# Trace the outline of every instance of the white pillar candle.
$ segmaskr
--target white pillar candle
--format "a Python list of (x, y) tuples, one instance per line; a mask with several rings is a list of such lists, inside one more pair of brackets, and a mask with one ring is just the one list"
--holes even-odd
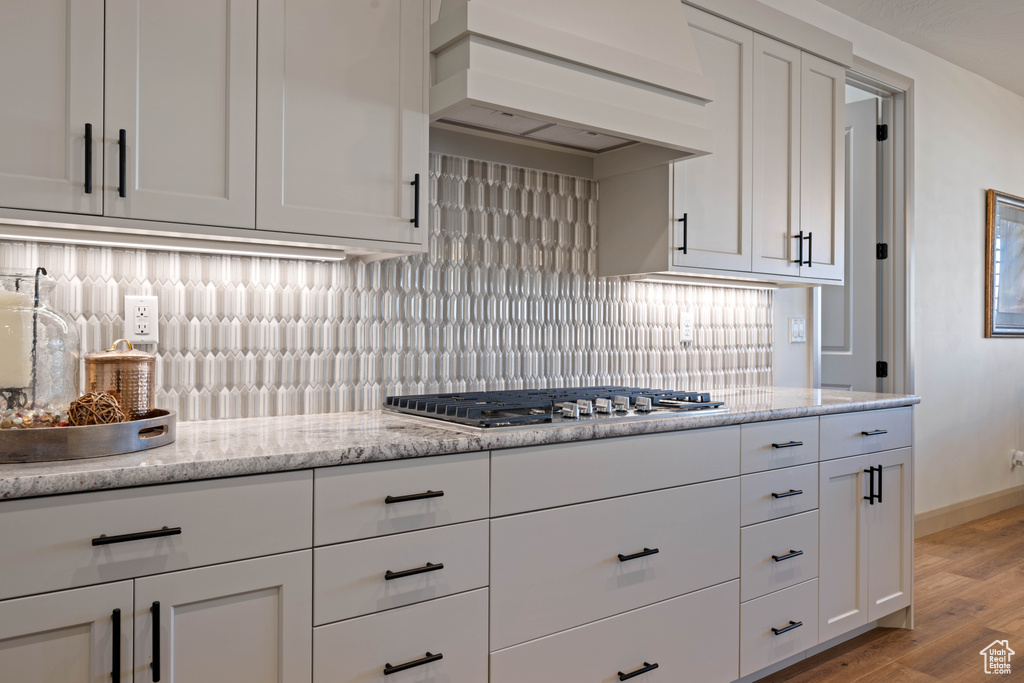
[(0, 290), (0, 389), (18, 388), (23, 389), (31, 385), (31, 343), (31, 314), (27, 309), (32, 308), (33, 298), (29, 294)]

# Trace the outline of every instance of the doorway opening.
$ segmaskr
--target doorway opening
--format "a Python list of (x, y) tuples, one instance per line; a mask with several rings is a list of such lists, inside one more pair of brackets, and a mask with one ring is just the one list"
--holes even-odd
[(813, 289), (812, 303), (814, 326), (813, 374), (815, 387), (890, 393), (913, 393), (912, 332), (912, 119), (913, 81), (855, 56), (853, 68), (847, 73), (846, 123), (846, 269), (843, 287), (826, 286)]

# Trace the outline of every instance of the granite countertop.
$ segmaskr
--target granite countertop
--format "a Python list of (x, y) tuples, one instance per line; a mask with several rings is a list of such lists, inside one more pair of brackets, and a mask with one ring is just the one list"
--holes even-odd
[(0, 500), (329, 466), (650, 433), (913, 405), (921, 401), (915, 396), (790, 388), (712, 391), (713, 399), (726, 401), (730, 413), (698, 416), (668, 416), (659, 419), (489, 430), (461, 427), (425, 418), (410, 417), (381, 411), (266, 418), (252, 418), (178, 424), (176, 443), (139, 453), (61, 462), (0, 465)]

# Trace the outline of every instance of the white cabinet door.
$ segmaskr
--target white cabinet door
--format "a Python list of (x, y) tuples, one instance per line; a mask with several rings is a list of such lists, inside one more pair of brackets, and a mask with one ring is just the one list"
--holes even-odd
[[(255, 228), (256, 20), (257, 0), (110, 0), (106, 3), (105, 162), (105, 213), (109, 216), (245, 228)], [(120, 134), (124, 130), (124, 164), (122, 172)]]
[(801, 57), (800, 50), (760, 35), (755, 35), (753, 64), (754, 74), (753, 115), (754, 119), (753, 156), (753, 272), (794, 276), (801, 275), (798, 260), (800, 253), (800, 205)]
[(705, 107), (707, 126), (714, 133), (715, 150), (713, 154), (673, 164), (674, 214), (673, 265), (714, 268), (749, 272), (751, 265), (751, 208), (753, 56), (754, 35), (751, 31), (698, 10), (687, 8), (687, 14), (703, 72), (715, 81), (715, 99)]
[(249, 683), (308, 683), (311, 679), (312, 617), (311, 613), (312, 551), (304, 551), (138, 579), (135, 583), (135, 683), (159, 680), (171, 683), (219, 683), (227, 680)]
[[(104, 0), (0, 0), (0, 96), (0, 207), (94, 214), (102, 214), (101, 143), (103, 136), (103, 56)], [(86, 129), (91, 126), (91, 135), (87, 140)]]
[(132, 679), (132, 582), (121, 582), (0, 602), (0, 680), (22, 683), (129, 683)]
[(863, 498), (869, 493), (867, 471), (872, 456), (859, 456), (820, 462), (819, 501), (820, 537), (819, 544), (819, 641), (823, 642), (849, 631), (868, 622), (868, 502)]
[(429, 21), (427, 0), (261, 0), (259, 29), (258, 180), (258, 229), (404, 243), (422, 243), (426, 229), (428, 129), (426, 61)]
[(842, 280), (844, 275), (845, 227), (845, 68), (804, 52), (802, 56), (801, 79), (800, 229), (805, 237), (805, 265), (801, 267), (801, 276)]
[(868, 569), (868, 621), (874, 621), (910, 604), (913, 566), (912, 448), (906, 448), (881, 453), (871, 456), (871, 465), (882, 469), (874, 475), (877, 495), (875, 504), (867, 506), (870, 549)]

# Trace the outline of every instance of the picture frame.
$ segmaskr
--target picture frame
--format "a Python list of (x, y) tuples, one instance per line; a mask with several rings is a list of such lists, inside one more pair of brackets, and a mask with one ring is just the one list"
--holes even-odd
[(990, 189), (987, 193), (986, 283), (985, 334), (986, 338), (1005, 337), (1024, 337), (1024, 198)]

